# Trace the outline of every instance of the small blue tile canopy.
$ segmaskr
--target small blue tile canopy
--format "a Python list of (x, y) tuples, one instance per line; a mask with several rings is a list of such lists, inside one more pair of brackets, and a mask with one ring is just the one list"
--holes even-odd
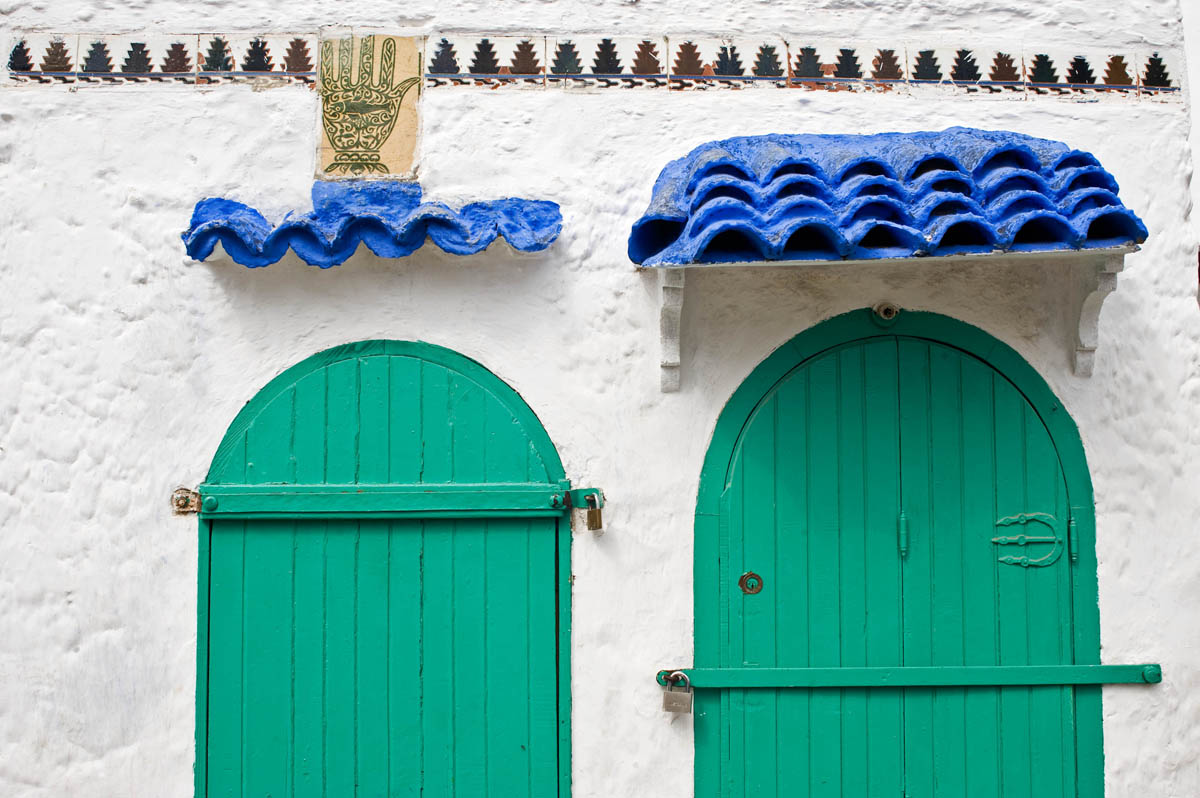
[(702, 263), (869, 259), (1017, 251), (1081, 250), (1131, 246), (1145, 240), (1148, 232), (1140, 219), (1120, 203), (1117, 182), (1092, 155), (1058, 142), (1013, 133), (956, 127), (944, 131), (866, 135), (770, 135), (734, 138), (705, 144), (665, 167), (655, 183), (649, 208), (635, 224), (627, 247), (630, 259), (646, 268)]
[(447, 252), (459, 255), (478, 253), (501, 236), (515, 249), (528, 252), (544, 250), (559, 236), (562, 220), (559, 206), (555, 202), (511, 198), (466, 204), (456, 211), (441, 203), (421, 203), (422, 188), (416, 183), (393, 181), (316, 182), (312, 188), (313, 212), (301, 215), (289, 215), (275, 227), (256, 210), (233, 200), (214, 198), (201, 200), (195, 207), (189, 229), (182, 235), (188, 254), (199, 261), (208, 258), (219, 240), (233, 261), (249, 267), (265, 266), (280, 260), (290, 246), (305, 262), (325, 269), (345, 262), (363, 242), (379, 257), (397, 258), (409, 255), (429, 240)]

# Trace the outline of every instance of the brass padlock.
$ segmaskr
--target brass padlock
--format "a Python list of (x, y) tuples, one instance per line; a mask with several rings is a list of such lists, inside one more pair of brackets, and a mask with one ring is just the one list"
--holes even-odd
[[(681, 671), (677, 671), (670, 674), (666, 679), (667, 683), (663, 695), (663, 711), (675, 713), (691, 713), (693, 705), (693, 695), (689, 680), (686, 674)], [(678, 688), (682, 683), (682, 689)]]
[(586, 515), (587, 519), (587, 527), (589, 531), (598, 531), (603, 528), (602, 511), (598, 505), (598, 501), (596, 496), (590, 494), (585, 497), (588, 506)]

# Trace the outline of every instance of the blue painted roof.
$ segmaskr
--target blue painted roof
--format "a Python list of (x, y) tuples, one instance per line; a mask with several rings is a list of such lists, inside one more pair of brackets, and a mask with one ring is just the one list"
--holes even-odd
[(1148, 232), (1139, 218), (1121, 204), (1116, 181), (1092, 155), (1057, 142), (1009, 132), (950, 127), (946, 131), (865, 135), (771, 135), (734, 138), (705, 144), (664, 168), (655, 184), (649, 208), (633, 227), (628, 248), (630, 259), (646, 267), (699, 263), (859, 259), (1015, 251), (1040, 251), (1114, 247), (1143, 242)]
[(554, 202), (511, 198), (466, 204), (456, 211), (441, 203), (422, 203), (420, 186), (416, 183), (393, 181), (316, 182), (312, 188), (313, 212), (288, 217), (274, 226), (256, 210), (239, 202), (217, 198), (205, 199), (196, 204), (189, 229), (182, 235), (188, 254), (199, 261), (208, 258), (219, 240), (232, 260), (249, 267), (265, 266), (280, 260), (290, 246), (306, 263), (326, 268), (343, 263), (363, 242), (379, 257), (396, 258), (409, 255), (430, 240), (448, 253), (463, 255), (481, 252), (500, 235), (515, 249), (530, 252), (547, 248), (559, 235), (562, 221), (559, 206)]

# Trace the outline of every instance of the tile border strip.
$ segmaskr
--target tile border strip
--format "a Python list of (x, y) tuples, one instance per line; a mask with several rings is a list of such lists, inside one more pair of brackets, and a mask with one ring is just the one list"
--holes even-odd
[[(469, 87), (543, 89), (668, 89), (678, 91), (783, 88), (807, 90), (893, 92), (917, 95), (933, 91), (984, 97), (1044, 96), (1083, 99), (1181, 96), (1182, 54), (1175, 48), (1034, 47), (1005, 45), (930, 47), (924, 42), (842, 40), (771, 35), (724, 38), (699, 36), (570, 34), (504, 35), (438, 33), (419, 37), (425, 88)], [(76, 88), (126, 84), (211, 86), (226, 83), (317, 84), (320, 41), (346, 33), (156, 33), (112, 34), (16, 32), (6, 42), (2, 86), (67, 85)]]

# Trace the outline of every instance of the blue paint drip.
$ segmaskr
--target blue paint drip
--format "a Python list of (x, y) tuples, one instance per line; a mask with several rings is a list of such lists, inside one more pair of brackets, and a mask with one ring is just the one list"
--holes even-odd
[(189, 256), (203, 261), (213, 252), (218, 240), (233, 261), (249, 267), (262, 267), (280, 260), (290, 248), (308, 264), (326, 268), (344, 263), (362, 243), (381, 258), (398, 258), (412, 254), (428, 240), (450, 254), (465, 255), (480, 252), (501, 236), (515, 249), (530, 252), (546, 249), (561, 233), (562, 219), (559, 206), (554, 202), (512, 198), (470, 203), (455, 211), (442, 203), (423, 203), (419, 184), (394, 181), (315, 182), (312, 190), (313, 212), (297, 216), (290, 214), (278, 225), (273, 225), (256, 210), (233, 200), (214, 198), (201, 200), (195, 207), (189, 229), (182, 236)]
[(704, 144), (664, 168), (655, 183), (649, 208), (634, 225), (627, 247), (631, 260), (646, 267), (697, 263), (888, 258), (1007, 251), (1045, 251), (1112, 247), (1143, 242), (1148, 234), (1143, 222), (1120, 202), (1117, 183), (1094, 156), (1057, 142), (1005, 131), (952, 128), (945, 131), (867, 135), (771, 135), (735, 138)]

